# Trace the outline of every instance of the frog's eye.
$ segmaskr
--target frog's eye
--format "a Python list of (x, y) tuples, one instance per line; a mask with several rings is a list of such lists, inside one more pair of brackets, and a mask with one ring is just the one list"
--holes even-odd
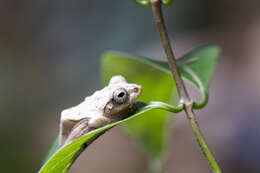
[(113, 101), (118, 104), (122, 104), (126, 102), (128, 98), (128, 94), (126, 90), (122, 88), (115, 90), (113, 94)]

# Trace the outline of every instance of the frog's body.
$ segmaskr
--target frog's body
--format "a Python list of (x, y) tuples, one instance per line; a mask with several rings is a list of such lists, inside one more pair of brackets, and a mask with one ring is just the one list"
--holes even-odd
[(124, 77), (120, 76), (115, 76), (111, 78), (109, 85), (101, 90), (97, 91), (92, 95), (85, 98), (83, 102), (76, 106), (65, 110), (61, 112), (60, 131), (60, 145), (67, 143), (81, 136), (85, 133), (93, 129), (98, 128), (115, 121), (122, 119), (126, 115), (129, 110), (130, 106), (141, 93), (141, 86), (135, 84), (131, 84), (127, 83)]

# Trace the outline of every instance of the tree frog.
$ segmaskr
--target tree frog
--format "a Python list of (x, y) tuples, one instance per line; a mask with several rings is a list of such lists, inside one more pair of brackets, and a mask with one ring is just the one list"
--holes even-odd
[(131, 109), (132, 103), (140, 96), (142, 89), (140, 85), (129, 83), (127, 83), (126, 79), (122, 76), (117, 75), (112, 77), (108, 85), (102, 89), (98, 91), (96, 91), (93, 95), (86, 97), (84, 101), (78, 105), (68, 109), (63, 110), (61, 114), (60, 123), (60, 127), (59, 142), (60, 146), (68, 143), (78, 138), (87, 132), (92, 130), (122, 119), (128, 114)]

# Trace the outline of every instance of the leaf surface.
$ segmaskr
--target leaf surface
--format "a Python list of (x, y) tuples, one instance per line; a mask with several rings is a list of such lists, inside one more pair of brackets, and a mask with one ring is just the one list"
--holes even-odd
[[(121, 75), (125, 77), (129, 83), (135, 83), (142, 86), (142, 95), (137, 99), (142, 101), (147, 102), (154, 100), (166, 103), (170, 103), (174, 95), (175, 102), (177, 100), (176, 89), (175, 84), (172, 77), (170, 73), (166, 73), (156, 66), (156, 62), (146, 58), (129, 55), (124, 53), (114, 52), (108, 52), (103, 55), (102, 61), (103, 80), (106, 86), (111, 77), (115, 75)], [(166, 111), (156, 110), (154, 111), (145, 113), (137, 118), (133, 120), (128, 121), (122, 125), (127, 132), (136, 139), (148, 155), (152, 162), (158, 162), (163, 156), (166, 142), (170, 118)]]
[[(158, 61), (148, 58), (135, 56), (117, 52), (108, 52), (103, 56), (102, 67), (105, 84), (108, 83), (109, 79), (114, 75), (118, 75), (119, 74), (124, 76), (131, 82), (137, 83), (143, 87), (143, 92), (140, 98), (140, 100), (147, 102), (152, 100), (156, 100), (167, 103), (171, 103), (171, 97), (175, 98), (176, 103), (177, 94), (175, 84), (172, 78), (170, 69), (167, 62)], [(183, 79), (190, 83), (200, 91), (201, 95), (202, 101), (194, 104), (194, 108), (201, 108), (206, 105), (208, 98), (208, 91), (211, 77), (215, 67), (220, 50), (218, 46), (211, 44), (196, 49), (185, 55), (177, 60), (177, 64)], [(169, 119), (166, 112), (154, 111), (146, 113), (135, 120), (126, 122), (124, 126), (128, 133), (135, 137), (137, 140), (143, 147), (146, 152), (150, 157), (151, 160), (160, 160), (163, 156), (165, 145), (165, 136), (167, 136), (168, 123)]]

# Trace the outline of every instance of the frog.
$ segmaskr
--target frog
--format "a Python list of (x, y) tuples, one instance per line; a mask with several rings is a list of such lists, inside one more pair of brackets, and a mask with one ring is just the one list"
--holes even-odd
[(140, 85), (133, 83), (128, 83), (124, 77), (120, 75), (116, 75), (111, 78), (108, 85), (102, 89), (94, 92), (91, 96), (87, 96), (84, 101), (77, 105), (73, 107), (66, 109), (61, 112), (60, 121), (59, 146), (62, 146), (80, 137), (86, 133), (98, 128), (102, 127), (108, 124), (124, 119), (129, 113), (133, 108), (133, 104), (137, 98), (141, 95), (142, 89)]

